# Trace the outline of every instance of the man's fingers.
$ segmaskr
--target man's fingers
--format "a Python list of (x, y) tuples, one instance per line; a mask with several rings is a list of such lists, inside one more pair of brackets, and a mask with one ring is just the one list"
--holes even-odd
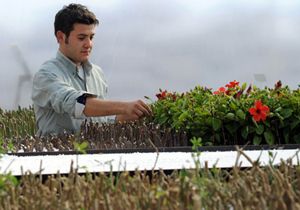
[(142, 115), (138, 115), (141, 116), (150, 116), (151, 114), (151, 112), (147, 109), (148, 108), (142, 105), (139, 107), (139, 111), (140, 111)]
[(135, 113), (134, 114), (139, 118), (145, 115), (144, 114), (141, 110), (135, 110)]
[(152, 115), (152, 111), (150, 107), (145, 103), (142, 101), (140, 100), (138, 101), (140, 106), (139, 105), (139, 110), (143, 112), (145, 116), (146, 115), (148, 116)]
[(127, 114), (129, 118), (130, 115), (130, 118), (134, 119), (138, 118), (137, 119), (145, 116), (149, 116), (152, 115), (152, 111), (150, 107), (151, 106), (149, 106), (141, 100), (136, 100), (138, 101), (129, 102), (128, 105)]
[(143, 104), (146, 106), (144, 106), (146, 109), (148, 113), (148, 115), (152, 115), (152, 111), (151, 107), (147, 104)]

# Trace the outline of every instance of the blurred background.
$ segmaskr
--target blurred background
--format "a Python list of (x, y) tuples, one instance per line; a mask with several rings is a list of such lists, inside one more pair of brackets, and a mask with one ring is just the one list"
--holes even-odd
[(131, 100), (148, 96), (154, 99), (159, 88), (171, 91), (184, 92), (193, 88), (198, 85), (216, 89), (233, 80), (254, 84), (260, 87), (268, 86), (272, 87), (278, 80), (294, 89), (298, 87), (300, 76), (300, 1), (292, 0), (250, 0), (212, 0), (208, 1), (200, 0), (142, 0), (95, 0), (77, 1), (55, 0), (42, 1), (36, 0), (3, 0), (0, 9), (0, 64), (1, 68), (0, 75), (0, 108), (5, 109), (14, 109), (19, 105), (23, 107), (31, 105), (31, 84), (33, 75), (44, 61), (55, 56), (58, 47), (54, 34), (53, 23), (56, 12), (69, 3), (80, 3), (85, 5), (96, 14), (101, 23), (97, 28), (91, 61), (102, 67), (109, 85), (109, 99)]

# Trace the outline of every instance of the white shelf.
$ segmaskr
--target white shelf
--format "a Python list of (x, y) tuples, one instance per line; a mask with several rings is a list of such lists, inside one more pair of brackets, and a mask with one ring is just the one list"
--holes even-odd
[[(128, 170), (126, 171), (143, 170), (161, 169), (166, 170), (170, 170), (186, 168), (186, 169), (195, 168), (195, 162), (191, 152), (160, 152), (157, 158), (157, 153), (128, 153), (106, 154), (93, 154), (45, 156), (20, 156), (4, 155), (0, 160), (0, 173), (6, 173), (10, 172), (14, 175), (18, 176), (25, 172), (38, 173), (42, 169), (41, 174), (56, 174), (58, 171), (62, 174), (69, 173), (72, 161), (75, 169), (78, 165), (79, 172), (100, 172), (121, 171)], [(271, 162), (274, 164), (278, 164), (283, 160), (292, 159), (292, 164), (298, 164), (299, 158), (298, 149), (291, 149), (287, 150), (261, 150), (244, 151), (249, 158), (254, 161), (260, 157), (260, 165), (267, 165)], [(228, 168), (233, 167), (236, 163), (237, 155), (237, 151), (228, 151), (224, 152), (201, 152), (199, 159), (202, 168), (206, 162), (211, 169), (214, 165), (219, 168)], [(251, 167), (251, 163), (243, 156), (240, 156), (238, 163), (243, 167)], [(273, 155), (269, 155), (271, 151)]]

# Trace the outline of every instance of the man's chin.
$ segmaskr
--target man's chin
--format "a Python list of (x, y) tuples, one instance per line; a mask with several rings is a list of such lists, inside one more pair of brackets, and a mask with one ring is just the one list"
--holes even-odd
[(81, 62), (85, 62), (88, 61), (89, 57), (90, 56), (86, 56), (86, 57), (81, 58)]

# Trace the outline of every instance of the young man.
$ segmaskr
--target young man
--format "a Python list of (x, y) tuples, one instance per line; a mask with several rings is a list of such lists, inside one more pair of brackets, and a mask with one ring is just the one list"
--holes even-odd
[(38, 130), (37, 135), (58, 134), (65, 132), (75, 133), (79, 131), (81, 123), (84, 119), (89, 118), (94, 121), (103, 122), (107, 121), (107, 116), (115, 116), (115, 121), (124, 121), (135, 120), (145, 116), (151, 115), (151, 110), (147, 104), (140, 100), (128, 102), (115, 101), (105, 100), (107, 92), (107, 85), (101, 68), (91, 63), (89, 59), (93, 44), (93, 38), (95, 34), (95, 28), (99, 23), (95, 15), (84, 6), (79, 4), (71, 4), (64, 7), (56, 14), (54, 24), (55, 30), (55, 34), (59, 47), (56, 57), (44, 63), (34, 77), (33, 84), (32, 98), (36, 117)]

